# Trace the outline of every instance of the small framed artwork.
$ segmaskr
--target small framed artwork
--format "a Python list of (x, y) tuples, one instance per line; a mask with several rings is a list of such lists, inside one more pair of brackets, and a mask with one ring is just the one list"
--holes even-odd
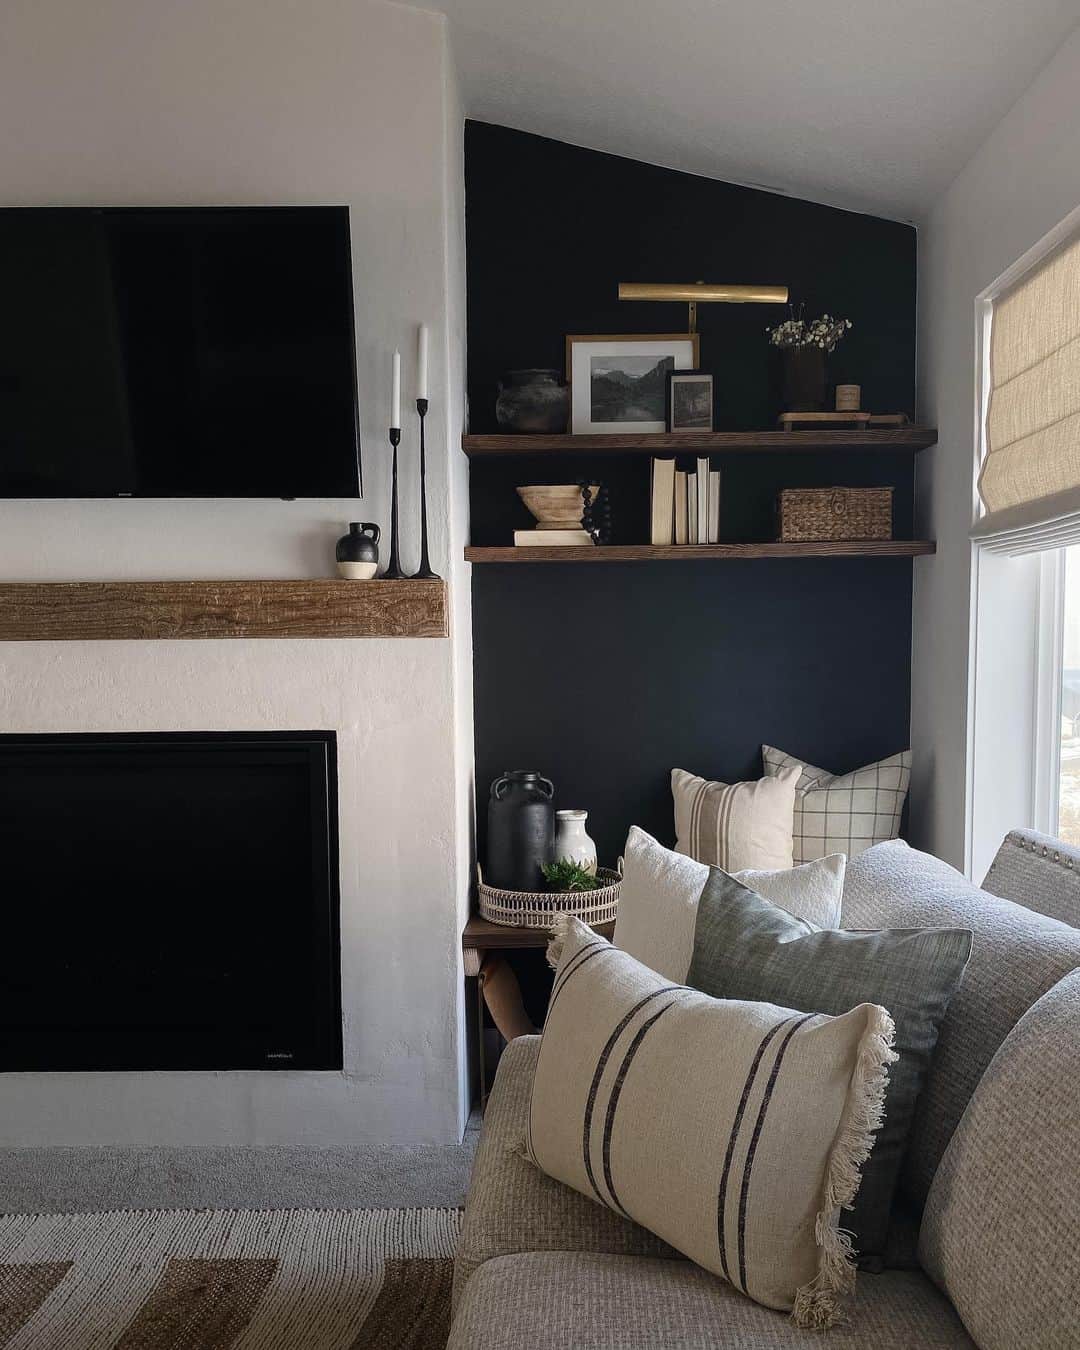
[(676, 370), (668, 373), (667, 382), (667, 431), (673, 434), (707, 433), (713, 431), (713, 375), (699, 370), (682, 371)]
[(665, 432), (666, 428), (667, 381), (670, 371), (689, 371), (698, 367), (698, 334), (661, 334), (657, 335), (573, 335), (566, 338), (566, 371), (571, 390), (571, 430), (575, 433), (617, 434)]

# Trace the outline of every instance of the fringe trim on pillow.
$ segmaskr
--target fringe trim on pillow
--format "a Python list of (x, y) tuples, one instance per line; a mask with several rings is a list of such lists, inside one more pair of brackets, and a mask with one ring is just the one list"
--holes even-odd
[(900, 1058), (892, 1048), (895, 1031), (893, 1020), (884, 1008), (869, 1004), (867, 1027), (861, 1039), (847, 1103), (829, 1159), (821, 1205), (815, 1224), (815, 1239), (819, 1249), (818, 1273), (812, 1281), (797, 1290), (792, 1313), (795, 1324), (804, 1329), (827, 1329), (843, 1319), (840, 1299), (854, 1292), (856, 1271), (851, 1235), (839, 1228), (839, 1210), (852, 1208), (861, 1182), (861, 1168), (871, 1154), (875, 1134), (884, 1121), (889, 1065)]
[(551, 969), (556, 971), (562, 958), (565, 942), (570, 932), (570, 927), (573, 916), (566, 914), (560, 914), (555, 916), (551, 926), (552, 937), (547, 948), (546, 956), (547, 962)]

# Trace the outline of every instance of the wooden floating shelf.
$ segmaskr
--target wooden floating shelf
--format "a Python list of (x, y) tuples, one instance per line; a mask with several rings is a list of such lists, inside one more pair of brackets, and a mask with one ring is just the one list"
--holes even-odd
[(850, 558), (927, 556), (936, 553), (936, 543), (932, 541), (883, 540), (879, 541), (830, 541), (803, 543), (762, 542), (672, 546), (626, 545), (555, 547), (466, 547), (465, 560), (476, 563), (567, 563), (662, 562), (697, 560), (720, 561), (747, 559), (788, 558)]
[(151, 581), (44, 583), (0, 583), (0, 641), (69, 640), (171, 640), (239, 638), (355, 638), (446, 637), (448, 633), (447, 585), (443, 580), (357, 581), (313, 579), (305, 580)]
[(524, 455), (593, 454), (642, 454), (646, 455), (709, 452), (819, 453), (840, 451), (863, 452), (916, 452), (936, 444), (937, 429), (914, 426), (844, 430), (789, 430), (671, 434), (463, 435), (462, 448), (469, 457)]

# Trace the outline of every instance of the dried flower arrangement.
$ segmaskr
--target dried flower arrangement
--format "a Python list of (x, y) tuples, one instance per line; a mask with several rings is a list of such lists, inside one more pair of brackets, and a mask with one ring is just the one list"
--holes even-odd
[(816, 347), (828, 353), (833, 352), (844, 334), (853, 326), (851, 320), (835, 318), (827, 313), (812, 319), (804, 319), (801, 305), (797, 315), (791, 306), (791, 317), (776, 326), (766, 329), (771, 345), (785, 349), (807, 347)]

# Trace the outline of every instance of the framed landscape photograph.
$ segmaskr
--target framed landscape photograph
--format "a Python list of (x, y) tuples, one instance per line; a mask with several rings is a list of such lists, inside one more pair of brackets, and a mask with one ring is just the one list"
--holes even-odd
[(573, 335), (566, 338), (566, 371), (571, 390), (571, 432), (596, 434), (661, 433), (667, 429), (668, 376), (671, 371), (694, 370), (698, 363), (698, 334), (661, 334), (657, 335)]
[(699, 370), (683, 371), (675, 370), (668, 373), (667, 382), (667, 431), (674, 434), (707, 433), (713, 431), (713, 375)]

